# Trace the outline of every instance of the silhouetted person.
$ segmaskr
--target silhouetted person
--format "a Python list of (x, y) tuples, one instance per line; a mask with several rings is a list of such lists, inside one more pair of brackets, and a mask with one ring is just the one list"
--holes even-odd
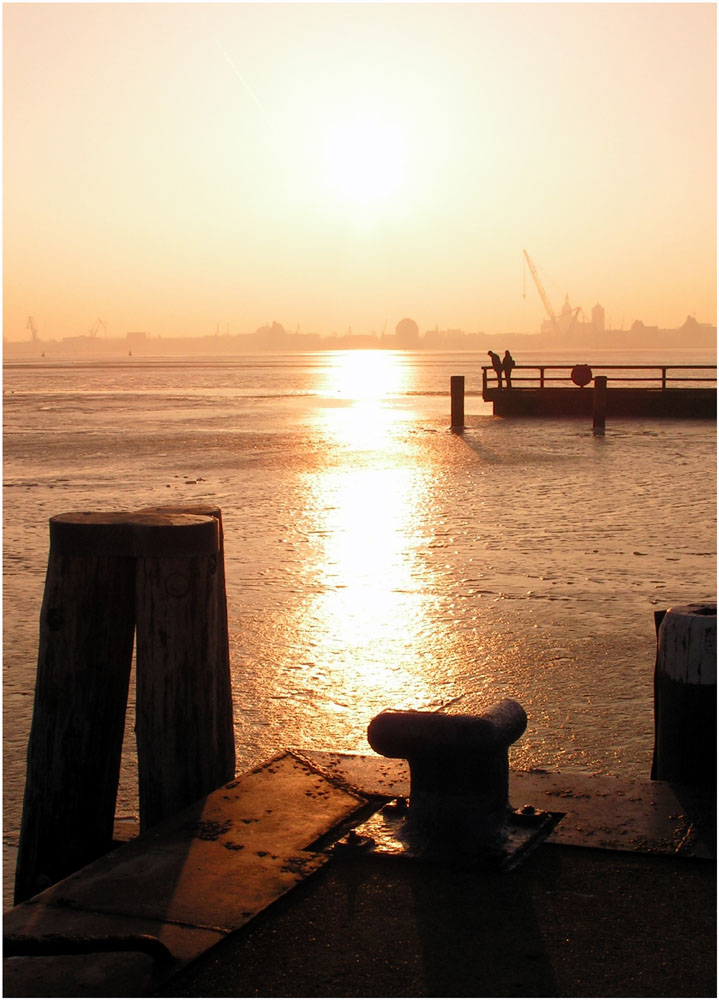
[(498, 383), (498, 387), (502, 389), (502, 362), (499, 356), (491, 350), (487, 352), (490, 357), (492, 364), (492, 366), (497, 376)]
[(501, 363), (505, 378), (507, 388), (511, 388), (511, 374), (512, 370), (515, 366), (515, 362), (510, 353), (507, 349)]

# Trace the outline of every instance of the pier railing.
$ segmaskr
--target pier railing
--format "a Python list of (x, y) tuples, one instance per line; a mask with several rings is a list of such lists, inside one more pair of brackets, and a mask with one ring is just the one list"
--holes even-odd
[[(683, 387), (696, 383), (716, 387), (717, 370), (715, 365), (697, 364), (686, 364), (624, 365), (591, 365), (592, 377), (606, 374), (609, 385), (665, 389)], [(521, 382), (527, 388), (543, 388), (556, 384), (576, 387), (571, 375), (576, 365), (516, 365), (511, 374), (512, 387)], [(497, 385), (496, 374), (491, 366), (482, 366), (482, 386), (484, 391)]]

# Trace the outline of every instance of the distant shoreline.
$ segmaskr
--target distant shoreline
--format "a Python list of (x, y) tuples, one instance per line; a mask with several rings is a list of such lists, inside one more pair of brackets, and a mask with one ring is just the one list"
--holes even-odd
[(199, 337), (169, 338), (136, 333), (119, 338), (85, 336), (51, 340), (3, 341), (3, 358), (60, 358), (79, 355), (105, 357), (110, 355), (147, 357), (191, 355), (220, 356), (275, 353), (279, 354), (345, 350), (392, 350), (438, 352), (478, 352), (510, 344), (513, 351), (565, 351), (702, 350), (717, 350), (717, 328), (697, 323), (673, 330), (652, 329), (623, 331), (611, 330), (585, 338), (558, 337), (546, 334), (466, 334), (459, 331), (428, 332), (411, 344), (399, 341), (396, 336), (349, 335), (333, 338), (301, 333), (217, 335)]

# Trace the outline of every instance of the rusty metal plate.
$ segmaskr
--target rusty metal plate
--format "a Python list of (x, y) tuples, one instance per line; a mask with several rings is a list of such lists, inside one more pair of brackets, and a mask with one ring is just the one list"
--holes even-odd
[(490, 844), (479, 847), (476, 852), (460, 855), (454, 852), (450, 840), (439, 850), (420, 850), (404, 837), (402, 828), (407, 816), (407, 808), (404, 799), (388, 804), (351, 832), (330, 849), (330, 853), (338, 855), (357, 855), (367, 853), (403, 858), (411, 860), (451, 866), (477, 868), (499, 871), (507, 871), (517, 866), (549, 835), (562, 817), (561, 813), (544, 812), (529, 806), (520, 811), (508, 810), (506, 821)]
[[(602, 775), (534, 769), (525, 771), (510, 770), (509, 803), (518, 808), (531, 802), (544, 811), (564, 814), (564, 818), (549, 835), (548, 842), (563, 845), (712, 859), (716, 858), (716, 796), (701, 789), (660, 781), (627, 779)], [(305, 751), (301, 756), (313, 767), (330, 778), (366, 795), (394, 798), (409, 795), (410, 778), (408, 762), (372, 756)]]

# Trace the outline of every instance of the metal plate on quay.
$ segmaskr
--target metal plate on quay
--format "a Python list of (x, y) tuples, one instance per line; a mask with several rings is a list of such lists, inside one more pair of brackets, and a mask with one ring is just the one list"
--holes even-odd
[(504, 822), (489, 842), (479, 842), (468, 849), (466, 845), (453, 844), (451, 835), (429, 839), (407, 833), (405, 826), (407, 815), (407, 799), (398, 798), (383, 807), (327, 850), (330, 854), (342, 857), (357, 857), (363, 855), (385, 856), (454, 867), (469, 868), (497, 871), (508, 871), (516, 867), (541, 843), (548, 837), (563, 817), (564, 813), (543, 811), (529, 805), (516, 810), (509, 808)]

